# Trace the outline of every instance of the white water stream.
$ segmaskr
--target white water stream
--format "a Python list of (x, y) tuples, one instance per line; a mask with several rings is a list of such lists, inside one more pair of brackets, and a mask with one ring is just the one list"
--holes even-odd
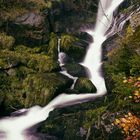
[[(106, 36), (106, 32), (109, 28), (112, 22), (113, 17), (113, 13), (116, 9), (123, 1), (124, 0), (101, 0), (99, 4), (97, 20), (96, 25), (94, 30), (88, 30), (87, 32), (93, 36), (94, 40), (94, 42), (90, 44), (88, 51), (86, 55), (85, 59), (82, 64), (87, 67), (90, 71), (91, 75), (90, 80), (93, 82), (97, 89), (97, 93), (95, 94), (73, 94), (69, 95), (65, 94), (65, 93), (58, 96), (52, 100), (49, 104), (44, 107), (35, 106), (31, 108), (27, 109), (19, 110), (19, 112), (23, 112), (26, 111), (26, 114), (20, 116), (4, 118), (0, 120), (0, 140), (35, 140), (28, 137), (27, 133), (25, 133), (28, 129), (37, 124), (47, 119), (49, 115), (50, 112), (57, 108), (60, 108), (65, 107), (69, 105), (72, 105), (93, 100), (106, 94), (106, 88), (104, 78), (103, 78), (101, 73), (102, 69), (101, 67), (102, 63), (101, 61), (102, 55), (102, 43), (106, 40), (107, 34)], [(67, 76), (71, 76), (66, 74), (68, 73), (67, 72), (61, 72)]]

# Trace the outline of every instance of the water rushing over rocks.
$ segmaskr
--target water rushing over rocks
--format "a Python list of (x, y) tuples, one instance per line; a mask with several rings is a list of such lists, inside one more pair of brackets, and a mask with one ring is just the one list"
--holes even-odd
[[(112, 22), (113, 17), (113, 13), (118, 6), (124, 1), (122, 0), (101, 0), (99, 4), (98, 15), (96, 25), (94, 30), (91, 30), (85, 31), (92, 35), (93, 39), (94, 37), (94, 42), (90, 44), (88, 51), (84, 60), (82, 63), (85, 66), (90, 70), (91, 75), (90, 79), (96, 87), (97, 89), (97, 93), (95, 94), (92, 93), (88, 94), (72, 94), (70, 95), (63, 93), (52, 100), (49, 104), (44, 107), (35, 106), (28, 109), (23, 110), (19, 110), (19, 113), (24, 113), (21, 115), (12, 117), (7, 117), (0, 120), (0, 140), (17, 140), (15, 139), (22, 140), (29, 140), (29, 138), (26, 132), (28, 129), (47, 119), (49, 115), (49, 113), (55, 109), (65, 107), (67, 106), (76, 104), (93, 100), (106, 94), (106, 88), (104, 79), (102, 76), (102, 61), (101, 63), (102, 57), (102, 43), (106, 40), (107, 34), (106, 36), (106, 32), (109, 28)], [(73, 77), (70, 77), (66, 71), (64, 71), (60, 73), (62, 73), (73, 79)], [(63, 65), (60, 59), (59, 58), (60, 66), (62, 66)], [(60, 48), (58, 48), (59, 53), (60, 52)]]

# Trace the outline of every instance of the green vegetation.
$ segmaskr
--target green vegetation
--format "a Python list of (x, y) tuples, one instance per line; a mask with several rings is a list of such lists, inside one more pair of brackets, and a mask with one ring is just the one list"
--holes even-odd
[(12, 49), (13, 45), (14, 45), (15, 41), (14, 37), (10, 36), (7, 36), (5, 33), (1, 32), (0, 35), (0, 49)]
[(58, 39), (56, 34), (52, 33), (51, 32), (50, 39), (48, 49), (48, 55), (50, 56), (55, 60), (57, 60), (58, 56)]

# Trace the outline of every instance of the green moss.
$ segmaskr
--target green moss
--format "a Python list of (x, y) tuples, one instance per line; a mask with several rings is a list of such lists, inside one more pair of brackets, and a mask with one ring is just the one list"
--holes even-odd
[(52, 57), (55, 61), (56, 60), (58, 59), (58, 42), (57, 35), (53, 33), (51, 33), (50, 38), (48, 49), (48, 56)]
[(68, 54), (69, 57), (70, 55), (71, 59), (73, 59), (75, 61), (77, 61), (82, 60), (85, 54), (85, 48), (84, 48), (80, 46), (76, 45), (76, 42), (81, 41), (76, 37), (71, 35), (65, 34), (67, 35), (62, 35), (61, 38), (61, 49), (60, 47), (61, 51), (62, 51)]
[(62, 75), (58, 73), (47, 73), (49, 74), (41, 73), (36, 73), (29, 69), (25, 67), (22, 66), (19, 68), (14, 69), (16, 73), (13, 75), (14, 74), (9, 74), (11, 69), (6, 73), (4, 72), (0, 72), (0, 79), (1, 77), (0, 84), (0, 106), (3, 106), (3, 111), (8, 113), (21, 108), (30, 107), (34, 105), (39, 105), (43, 106), (47, 104), (53, 98), (60, 93), (64, 92), (65, 90), (65, 88), (69, 88), (71, 86), (72, 82), (72, 80), (63, 75)]
[(94, 93), (98, 90), (96, 88), (89, 79), (85, 78), (80, 78), (76, 81), (74, 89), (78, 91), (80, 92), (78, 93)]
[(107, 107), (105, 106), (101, 106), (103, 107), (100, 107), (96, 109), (92, 110), (93, 109), (85, 111), (85, 121), (83, 122), (83, 126), (88, 129), (88, 128), (92, 126), (92, 124), (93, 124), (98, 121), (99, 121), (99, 120), (105, 111), (106, 111)]
[(25, 78), (30, 74), (37, 73), (32, 69), (28, 68), (24, 66), (20, 66), (17, 68), (15, 68), (16, 72), (16, 76), (20, 79), (24, 79)]
[(26, 79), (24, 80), (23, 85), (24, 88), (23, 88), (25, 95), (26, 93), (26, 98), (24, 102), (25, 106), (27, 107), (38, 104), (39, 105), (45, 105), (54, 97), (59, 93), (63, 92), (65, 89), (71, 85), (72, 81), (70, 80), (66, 77), (60, 74), (52, 73), (48, 74), (34, 74), (28, 75)]
[(4, 70), (2, 69), (8, 69), (16, 66), (20, 64), (18, 63), (20, 63), (18, 59), (14, 57), (7, 57), (3, 58), (0, 58), (0, 69)]
[(12, 49), (15, 42), (15, 39), (11, 36), (9, 36), (4, 33), (0, 33), (0, 49)]
[[(26, 66), (37, 71), (42, 72), (50, 72), (56, 70), (60, 69), (59, 68), (59, 64), (50, 57), (42, 54), (33, 54), (24, 52), (20, 52), (20, 53), (15, 51), (11, 51), (3, 50), (5, 51), (0, 51), (0, 56), (1, 54), (0, 58), (3, 60), (1, 61), (5, 60), (5, 61), (8, 66), (10, 65), (12, 67), (18, 64), (21, 64)], [(3, 62), (0, 64), (3, 65)]]
[(130, 58), (129, 65), (131, 66), (130, 73), (130, 74), (134, 76), (135, 74), (136, 76), (140, 75), (140, 56), (136, 54), (134, 55)]
[(23, 104), (21, 103), (22, 97), (21, 99), (22, 95), (21, 93), (22, 87), (22, 82), (19, 78), (14, 75), (8, 75), (8, 73), (4, 72), (0, 72), (0, 80), (1, 78), (0, 83), (0, 106), (2, 106), (3, 111), (1, 113), (2, 115), (6, 113), (8, 113), (17, 109), (23, 108)]
[(42, 48), (40, 46), (38, 47), (31, 48), (23, 45), (19, 45), (15, 47), (14, 46), (14, 51), (18, 52), (19, 53), (24, 53), (22, 52), (26, 53), (30, 53), (32, 54), (36, 53), (40, 53)]
[(62, 35), (61, 38), (61, 46), (63, 50), (64, 48), (67, 52), (70, 48), (71, 46), (72, 48), (72, 45), (74, 42), (79, 40), (79, 39), (71, 35), (65, 34), (67, 35)]
[(8, 89), (9, 89), (10, 85), (10, 80), (5, 72), (1, 71), (0, 72), (0, 80), (1, 78), (0, 83), (0, 92), (2, 92)]

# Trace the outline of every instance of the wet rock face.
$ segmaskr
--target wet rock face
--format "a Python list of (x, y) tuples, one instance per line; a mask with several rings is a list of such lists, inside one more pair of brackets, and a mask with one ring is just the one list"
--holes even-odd
[(43, 18), (40, 14), (31, 12), (32, 13), (27, 13), (19, 17), (17, 17), (16, 21), (15, 19), (15, 24), (26, 25), (26, 26), (37, 27), (41, 26), (44, 21), (44, 16)]
[[(94, 0), (84, 1), (80, 0), (76, 1), (77, 0), (68, 1), (70, 0), (67, 0), (63, 1), (52, 1), (52, 8), (50, 9), (50, 13), (49, 15), (51, 27), (54, 32), (58, 32), (73, 33), (76, 31), (78, 31), (83, 24), (91, 24), (95, 23), (96, 18), (96, 14), (97, 10), (98, 0)], [(75, 21), (77, 22), (72, 22)]]

